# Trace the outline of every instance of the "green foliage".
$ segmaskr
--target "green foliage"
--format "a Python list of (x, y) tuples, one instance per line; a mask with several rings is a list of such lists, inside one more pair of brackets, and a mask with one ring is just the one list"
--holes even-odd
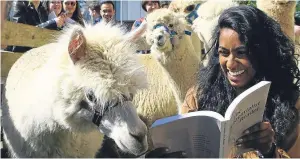
[(296, 12), (299, 12), (300, 10), (300, 1), (299, 0), (295, 1), (297, 2), (296, 7)]
[(237, 2), (241, 5), (248, 5), (256, 7), (256, 1), (252, 0), (237, 0)]

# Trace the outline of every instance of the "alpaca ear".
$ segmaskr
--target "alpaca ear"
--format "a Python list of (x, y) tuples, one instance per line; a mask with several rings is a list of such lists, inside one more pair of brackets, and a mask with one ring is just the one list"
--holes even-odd
[(71, 35), (71, 38), (68, 45), (68, 52), (70, 56), (70, 57), (74, 64), (78, 61), (83, 57), (85, 56), (86, 52), (86, 39), (81, 28), (77, 28), (75, 29), (74, 29)]
[(147, 24), (146, 20), (144, 20), (139, 27), (127, 34), (126, 39), (127, 40), (133, 42), (134, 42), (140, 38), (141, 38), (144, 33), (145, 33), (147, 28)]

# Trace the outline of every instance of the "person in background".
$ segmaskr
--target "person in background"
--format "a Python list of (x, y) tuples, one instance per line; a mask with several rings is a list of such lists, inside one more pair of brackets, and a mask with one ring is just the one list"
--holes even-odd
[[(43, 28), (52, 29), (57, 29), (57, 24), (59, 25), (59, 21), (58, 23), (53, 23), (47, 22), (48, 20), (48, 13), (46, 9), (39, 0), (21, 1), (16, 0), (13, 2), (12, 9), (12, 13), (10, 19), (10, 21), (18, 23), (22, 23), (24, 24), (31, 25)], [(17, 52), (25, 52), (31, 49), (31, 47), (13, 46), (8, 46), (6, 50), (8, 51)]]
[[(143, 0), (141, 4), (142, 9), (148, 14), (152, 12), (153, 10), (161, 8), (160, 7), (160, 1), (144, 0)], [(137, 19), (133, 24), (131, 30), (131, 31), (134, 30), (140, 26), (145, 19), (145, 17), (144, 17)]]
[[(78, 1), (74, 0), (64, 0), (63, 3), (63, 9), (65, 12), (67, 18), (66, 22), (69, 23), (74, 23), (74, 21), (81, 25), (81, 26), (85, 26), (84, 22), (83, 17), (80, 10)], [(68, 19), (69, 18), (71, 19)]]
[(170, 1), (161, 1), (161, 8), (168, 8), (170, 3)]
[(263, 155), (264, 158), (269, 158), (300, 157), (300, 127), (299, 123), (300, 101), (299, 95), (300, 75), (295, 55), (294, 44), (282, 31), (279, 23), (271, 18), (262, 11), (252, 6), (241, 5), (237, 7), (232, 7), (224, 11), (220, 16), (217, 25), (214, 30), (210, 52), (211, 56), (209, 60), (208, 66), (200, 68), (197, 84), (187, 92), (184, 103), (181, 108), (182, 113), (204, 110), (209, 110), (217, 112), (223, 115), (232, 101), (241, 93), (250, 87), (261, 81), (268, 81), (272, 82), (268, 96), (263, 121), (256, 124), (245, 130), (243, 134), (236, 142), (236, 146), (258, 150), (238, 155), (234, 157), (249, 157), (257, 152)]
[(100, 4), (100, 12), (102, 19), (103, 21), (104, 19), (104, 22), (113, 24), (113, 25), (117, 23), (115, 19), (115, 7), (113, 2), (111, 1), (102, 1)]
[[(48, 21), (39, 25), (39, 26), (54, 25), (52, 28), (54, 30), (61, 30), (65, 23), (66, 17), (64, 13), (63, 15), (62, 2), (63, 1), (57, 0), (52, 0), (48, 1), (44, 1), (43, 4), (44, 8), (45, 8), (48, 14)], [(50, 16), (54, 16), (54, 18), (52, 17)], [(52, 15), (53, 14), (55, 15)]]
[(100, 22), (101, 20), (100, 9), (100, 5), (98, 4), (92, 4), (89, 6), (90, 14), (91, 14), (93, 23), (91, 24), (95, 25), (95, 24)]

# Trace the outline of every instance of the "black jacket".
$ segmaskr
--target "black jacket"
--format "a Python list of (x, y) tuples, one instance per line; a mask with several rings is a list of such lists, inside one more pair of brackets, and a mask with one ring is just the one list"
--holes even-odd
[[(10, 17), (10, 21), (31, 25), (39, 27), (44, 28), (55, 30), (59, 30), (59, 29), (56, 24), (55, 20), (49, 20), (48, 22), (48, 14), (46, 10), (43, 6), (41, 2), (37, 9), (35, 9), (34, 5), (28, 1), (15, 1), (13, 2), (12, 11), (12, 17)], [(25, 52), (31, 49), (30, 47), (10, 46), (6, 49), (9, 51), (18, 52)]]

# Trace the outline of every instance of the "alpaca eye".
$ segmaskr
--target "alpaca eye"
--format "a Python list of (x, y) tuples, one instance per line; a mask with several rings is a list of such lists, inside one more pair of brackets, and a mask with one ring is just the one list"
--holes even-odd
[(132, 101), (134, 96), (131, 92), (130, 94), (130, 96), (129, 100)]
[(173, 26), (173, 24), (169, 24), (169, 27), (172, 28)]
[(193, 11), (195, 7), (195, 5), (189, 5), (188, 8), (187, 6), (185, 10), (189, 12)]
[(97, 99), (96, 98), (93, 92), (89, 91), (86, 95), (86, 97), (89, 101), (90, 102), (95, 104)]

